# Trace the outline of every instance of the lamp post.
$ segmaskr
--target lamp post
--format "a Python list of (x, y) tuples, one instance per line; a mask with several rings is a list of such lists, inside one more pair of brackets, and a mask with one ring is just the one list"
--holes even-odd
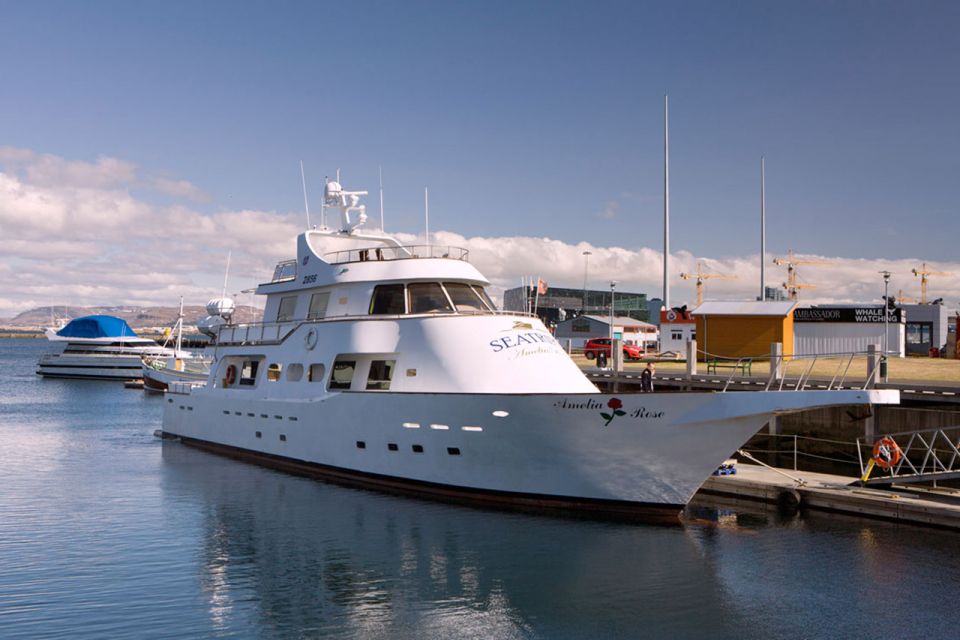
[(584, 270), (583, 293), (583, 297), (581, 311), (581, 315), (584, 315), (586, 312), (587, 300), (587, 286), (588, 264), (588, 260), (590, 255), (593, 253), (589, 251), (583, 251), (582, 254), (584, 257)]
[(885, 383), (887, 380), (887, 363), (888, 343), (889, 333), (888, 329), (889, 309), (889, 284), (891, 272), (885, 270), (878, 273), (883, 276), (884, 284), (884, 305), (883, 303), (884, 321), (883, 352), (880, 363), (880, 377)]
[(611, 348), (611, 357), (613, 353), (614, 325), (614, 293), (616, 284), (616, 281), (611, 281), (610, 284), (611, 295), (610, 304), (610, 322), (609, 333)]

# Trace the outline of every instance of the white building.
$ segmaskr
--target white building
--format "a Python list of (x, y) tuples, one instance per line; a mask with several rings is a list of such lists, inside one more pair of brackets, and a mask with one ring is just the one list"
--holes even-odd
[(884, 305), (836, 305), (824, 306), (797, 307), (793, 313), (794, 343), (794, 355), (807, 355), (844, 354), (855, 352), (862, 353), (867, 351), (869, 345), (877, 345), (884, 349), (884, 325), (888, 329), (886, 348), (890, 355), (903, 357), (905, 353), (905, 332), (904, 315), (900, 309), (890, 310), (885, 323), (884, 318)]
[[(585, 342), (591, 338), (610, 337), (610, 317), (591, 315), (582, 315), (558, 323), (554, 336), (561, 344), (566, 345), (569, 339), (573, 348), (582, 348)], [(625, 343), (637, 345), (647, 350), (656, 349), (659, 337), (659, 332), (657, 326), (628, 317), (619, 316), (614, 318), (613, 326), (615, 339), (622, 339)]]
[(685, 309), (660, 310), (660, 354), (675, 354), (685, 357), (687, 341), (696, 340), (696, 321), (691, 312)]

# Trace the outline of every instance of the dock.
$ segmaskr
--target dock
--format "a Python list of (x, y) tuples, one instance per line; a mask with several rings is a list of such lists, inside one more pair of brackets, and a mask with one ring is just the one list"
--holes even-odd
[(960, 489), (931, 486), (901, 485), (895, 484), (888, 490), (863, 487), (856, 478), (829, 474), (773, 468), (741, 463), (736, 465), (736, 474), (711, 476), (700, 489), (700, 493), (773, 503), (786, 510), (813, 509), (889, 520), (905, 523), (954, 529), (960, 529)]

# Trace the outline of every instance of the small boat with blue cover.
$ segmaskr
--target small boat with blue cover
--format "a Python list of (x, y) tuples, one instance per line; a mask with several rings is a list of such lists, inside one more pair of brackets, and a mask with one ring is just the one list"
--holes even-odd
[(73, 319), (59, 331), (47, 329), (45, 333), (47, 338), (54, 346), (54, 350), (43, 355), (38, 364), (38, 374), (46, 377), (127, 380), (141, 378), (141, 358), (145, 356), (163, 357), (174, 355), (174, 350), (160, 346), (155, 341), (138, 336), (124, 319), (111, 316), (95, 315)]

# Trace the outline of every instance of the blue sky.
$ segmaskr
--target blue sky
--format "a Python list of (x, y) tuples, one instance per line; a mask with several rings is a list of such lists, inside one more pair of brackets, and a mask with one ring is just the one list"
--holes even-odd
[[(944, 2), (484, 2), (163, 2), (7, 2), (0, 23), (0, 145), (90, 166), (107, 157), (135, 167), (136, 178), (110, 185), (161, 216), (180, 206), (203, 217), (248, 210), (290, 219), (303, 209), (298, 162), (304, 160), (313, 203), (318, 207), (322, 177), (342, 167), (346, 186), (376, 191), (378, 166), (384, 167), (387, 230), (417, 232), (421, 227), (423, 186), (430, 186), (431, 226), (470, 238), (529, 237), (636, 252), (662, 248), (662, 95), (670, 94), (672, 249), (722, 262), (729, 269), (758, 253), (759, 157), (767, 160), (768, 251), (773, 255), (788, 250), (840, 260), (925, 260), (950, 269), (960, 228), (958, 158), (960, 143), (960, 4)], [(2, 167), (24, 189), (32, 185), (26, 164)], [(190, 191), (150, 188), (147, 177), (188, 183)], [(0, 312), (43, 300), (36, 292), (0, 304)], [(9, 238), (19, 230), (13, 213), (5, 223), (0, 199), (0, 230)], [(657, 278), (636, 277), (636, 288), (650, 289)], [(574, 270), (556, 277), (575, 287)], [(821, 286), (822, 297), (844, 299)]]

